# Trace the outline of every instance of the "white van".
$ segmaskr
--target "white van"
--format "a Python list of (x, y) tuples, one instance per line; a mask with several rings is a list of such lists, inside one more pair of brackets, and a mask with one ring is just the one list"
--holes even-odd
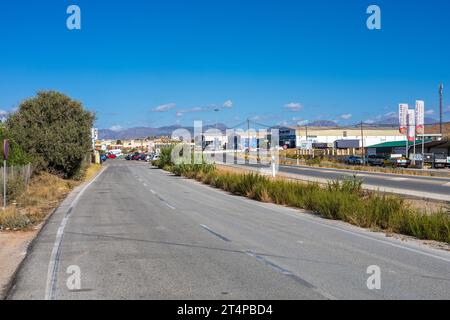
[(122, 150), (120, 149), (114, 149), (116, 150), (111, 150), (110, 149), (109, 154), (113, 154), (117, 157), (122, 156)]

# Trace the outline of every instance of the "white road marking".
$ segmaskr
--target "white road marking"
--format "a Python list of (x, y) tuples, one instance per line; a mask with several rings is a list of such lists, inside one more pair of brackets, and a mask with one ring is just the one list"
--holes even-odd
[(154, 190), (150, 189), (150, 192), (154, 195), (163, 203), (168, 207), (173, 210), (177, 209), (169, 203), (164, 199), (157, 193)]
[(408, 178), (398, 177), (399, 178), (395, 177), (397, 178), (392, 178), (389, 180), (396, 181), (403, 181), (410, 180)]
[(316, 292), (321, 295), (325, 298), (329, 300), (337, 300), (336, 297), (321, 289), (290, 271), (271, 261), (262, 256), (255, 253), (251, 251), (246, 251), (245, 253), (250, 256), (254, 258), (258, 261), (263, 263), (274, 270), (294, 280), (298, 283)]
[(231, 240), (229, 239), (217, 232), (208, 227), (208, 226), (201, 224), (200, 226), (209, 232), (222, 240), (227, 242), (231, 242)]
[(100, 176), (105, 170), (105, 168), (103, 168), (98, 175), (81, 190), (76, 197), (72, 202), (63, 219), (57, 231), (56, 237), (50, 258), (48, 269), (46, 286), (45, 295), (45, 300), (51, 300), (55, 299), (56, 287), (57, 274), (59, 266), (60, 251), (65, 229), (73, 209), (81, 197), (84, 193)]

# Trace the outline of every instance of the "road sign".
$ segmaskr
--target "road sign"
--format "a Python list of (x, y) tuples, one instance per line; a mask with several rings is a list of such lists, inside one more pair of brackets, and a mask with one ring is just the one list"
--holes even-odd
[(5, 139), (4, 141), (3, 150), (4, 160), (8, 160), (9, 154), (9, 140)]

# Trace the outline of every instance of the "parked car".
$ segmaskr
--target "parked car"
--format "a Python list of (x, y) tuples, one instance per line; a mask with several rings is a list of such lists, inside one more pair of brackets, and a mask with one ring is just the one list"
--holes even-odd
[(146, 160), (147, 154), (143, 153), (141, 153), (140, 156), (139, 160), (144, 161)]
[(346, 160), (345, 162), (348, 164), (357, 165), (362, 165), (364, 163), (362, 157), (356, 156), (349, 156)]
[(117, 157), (115, 154), (111, 153), (110, 152), (107, 156), (108, 159), (116, 159)]
[(132, 154), (128, 154), (125, 156), (125, 160), (130, 161), (132, 157)]
[(109, 158), (105, 155), (107, 154), (101, 154), (100, 157), (100, 161), (102, 162), (104, 162)]
[(156, 161), (160, 159), (160, 156), (157, 154), (155, 154), (154, 156), (153, 154), (152, 161)]
[(374, 166), (383, 166), (386, 159), (386, 157), (381, 155), (370, 155), (367, 160), (369, 165)]
[(131, 158), (131, 160), (136, 160), (134, 161), (140, 160), (141, 155), (139, 154), (141, 153), (137, 153), (137, 152), (133, 154)]
[(411, 160), (404, 157), (394, 157), (396, 158), (391, 157), (388, 159), (384, 160), (384, 166), (387, 167), (395, 167), (393, 168), (400, 167), (407, 168), (410, 166), (411, 162)]

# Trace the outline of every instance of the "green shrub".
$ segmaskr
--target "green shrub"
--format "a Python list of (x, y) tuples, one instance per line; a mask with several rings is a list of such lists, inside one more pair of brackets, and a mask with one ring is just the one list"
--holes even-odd
[(36, 97), (28, 99), (21, 103), (17, 112), (7, 119), (7, 127), (13, 138), (20, 146), (26, 152), (31, 156), (37, 171), (44, 170), (69, 178), (76, 176), (82, 169), (82, 164), (91, 151), (91, 130), (95, 116), (91, 112), (84, 110), (81, 103), (55, 91), (38, 92)]
[(9, 154), (7, 162), (7, 166), (24, 165), (31, 163), (31, 157), (25, 152), (22, 149), (11, 136), (10, 131), (3, 127), (0, 127), (0, 152), (3, 156), (4, 151), (3, 148), (4, 146), (3, 141), (8, 138), (9, 142)]

